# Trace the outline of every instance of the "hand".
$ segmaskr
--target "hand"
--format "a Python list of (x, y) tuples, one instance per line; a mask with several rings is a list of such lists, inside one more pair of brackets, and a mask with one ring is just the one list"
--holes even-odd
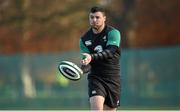
[(92, 58), (90, 54), (86, 53), (82, 53), (83, 57), (84, 56), (82, 60), (79, 62), (83, 65), (87, 65), (91, 62)]

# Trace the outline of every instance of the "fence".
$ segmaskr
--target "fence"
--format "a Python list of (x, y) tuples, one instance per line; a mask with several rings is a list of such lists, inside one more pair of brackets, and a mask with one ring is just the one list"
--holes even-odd
[[(51, 54), (38, 54), (24, 55), (20, 54), (12, 55), (0, 55), (0, 109), (88, 109), (89, 107), (87, 91), (87, 87), (86, 74), (82, 79), (78, 81), (70, 81), (62, 77), (58, 71), (57, 66), (61, 60), (69, 60), (78, 64), (79, 62), (79, 56), (78, 52), (63, 52), (65, 53)], [(121, 108), (149, 108), (178, 109), (180, 102), (180, 83), (179, 79), (180, 69), (180, 51), (179, 53), (180, 47), (175, 47), (160, 48), (146, 49), (123, 49), (122, 53), (121, 62), (121, 77), (122, 83)]]

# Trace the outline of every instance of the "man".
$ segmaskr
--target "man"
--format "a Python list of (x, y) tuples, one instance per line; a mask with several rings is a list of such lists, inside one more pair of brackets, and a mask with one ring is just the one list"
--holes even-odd
[(92, 7), (89, 14), (89, 20), (91, 28), (81, 37), (80, 42), (80, 51), (83, 56), (81, 61), (80, 61), (83, 67), (82, 67), (85, 72), (87, 72), (87, 67), (91, 66), (91, 69), (89, 74), (88, 75), (88, 86), (89, 94), (90, 106), (91, 110), (116, 110), (120, 103), (120, 86), (121, 88), (120, 81), (120, 57), (121, 53), (120, 46), (121, 37), (120, 36), (120, 32), (116, 29), (110, 26), (106, 25), (105, 20), (106, 22), (106, 17), (104, 9), (100, 7)]

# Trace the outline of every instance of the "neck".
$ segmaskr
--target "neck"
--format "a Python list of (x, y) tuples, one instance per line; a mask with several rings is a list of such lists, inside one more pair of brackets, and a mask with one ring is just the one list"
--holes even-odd
[(93, 33), (97, 34), (101, 32), (102, 32), (103, 28), (104, 30), (105, 25), (104, 23), (101, 27), (97, 28), (92, 28)]

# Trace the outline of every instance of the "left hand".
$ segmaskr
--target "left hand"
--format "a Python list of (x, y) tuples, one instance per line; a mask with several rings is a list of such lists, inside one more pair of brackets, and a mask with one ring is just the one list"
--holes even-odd
[(79, 62), (83, 65), (87, 65), (91, 62), (92, 58), (90, 54), (86, 53), (82, 53), (83, 56), (86, 56)]

